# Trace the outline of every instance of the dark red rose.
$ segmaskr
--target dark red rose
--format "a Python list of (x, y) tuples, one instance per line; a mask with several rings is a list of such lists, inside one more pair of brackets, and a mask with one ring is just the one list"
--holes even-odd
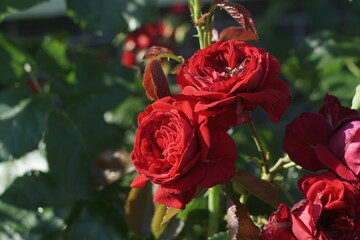
[(326, 173), (319, 175), (311, 174), (303, 177), (299, 180), (298, 184), (306, 200), (301, 201), (291, 209), (292, 229), (295, 235), (299, 239), (330, 239), (344, 240), (357, 239), (360, 235), (360, 194), (358, 190), (348, 182), (340, 179), (333, 173)]
[(270, 215), (269, 220), (269, 221), (265, 226), (262, 231), (260, 236), (260, 240), (278, 240), (282, 239), (291, 240), (296, 240), (296, 238), (292, 231), (291, 225), (290, 210), (288, 206), (284, 204), (280, 204), (276, 212), (274, 212)]
[(280, 65), (277, 60), (263, 49), (254, 47), (244, 42), (230, 40), (228, 41), (220, 41), (198, 51), (189, 59), (184, 64), (177, 76), (177, 80), (179, 87), (183, 90), (183, 94), (197, 97), (202, 100), (197, 106), (196, 110), (206, 115), (218, 115), (220, 122), (226, 125), (236, 125), (244, 123), (250, 120), (250, 112), (259, 106), (270, 115), (271, 121), (278, 122), (288, 106), (290, 102), (290, 93), (286, 83), (278, 78), (280, 71)]
[(236, 156), (236, 152), (235, 145), (232, 139), (226, 132), (227, 129), (221, 128), (214, 124), (206, 117), (194, 114), (193, 108), (196, 102), (188, 96), (177, 95), (160, 99), (147, 107), (145, 111), (138, 116), (138, 128), (134, 145), (134, 149), (131, 156), (136, 169), (139, 174), (130, 186), (135, 187), (143, 187), (148, 179), (159, 186), (154, 198), (154, 202), (159, 202), (172, 207), (185, 209), (185, 204), (191, 201), (197, 188), (209, 188), (221, 183), (227, 183), (233, 175)]
[(357, 143), (358, 139), (359, 117), (357, 111), (341, 106), (337, 98), (326, 94), (324, 101), (324, 105), (318, 113), (303, 113), (292, 121), (286, 128), (286, 132), (284, 142), (284, 149), (289, 155), (292, 160), (306, 169), (314, 171), (327, 168), (332, 170), (344, 179), (354, 182), (359, 182), (359, 176), (360, 170), (358, 158), (360, 150)]
[(329, 141), (327, 145), (318, 145), (316, 148), (316, 154), (319, 160), (330, 169), (335, 172), (340, 176), (345, 179), (352, 182), (357, 185), (360, 185), (360, 121), (356, 119), (355, 121), (345, 122), (338, 127), (333, 133), (330, 137)]
[(277, 239), (288, 239), (307, 240), (311, 239), (328, 240), (352, 240), (360, 238), (360, 192), (350, 183), (339, 178), (333, 173), (329, 172), (320, 175), (312, 174), (304, 176), (298, 181), (298, 185), (305, 199), (301, 200), (292, 207), (290, 211), (286, 205), (282, 204), (279, 206), (278, 210), (270, 215), (269, 223), (264, 228), (260, 240)]
[(181, 3), (177, 2), (179, 3), (173, 3), (170, 8), (169, 10), (170, 14), (175, 16), (184, 18), (185, 15), (186, 17), (189, 13), (189, 6), (188, 8), (187, 4)]
[(326, 144), (331, 134), (332, 129), (329, 123), (324, 116), (319, 113), (311, 113), (307, 112), (303, 113), (286, 126), (286, 131), (284, 139), (284, 143), (283, 147), (285, 152), (287, 152), (292, 161), (293, 161), (304, 168), (310, 170), (315, 171), (326, 168), (318, 159), (315, 153), (315, 147), (319, 144)]

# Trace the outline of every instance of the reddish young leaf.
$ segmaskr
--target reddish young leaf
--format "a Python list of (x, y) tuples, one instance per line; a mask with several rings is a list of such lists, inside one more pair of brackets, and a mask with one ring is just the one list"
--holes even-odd
[(227, 0), (215, 0), (212, 4), (222, 8), (223, 9), (240, 24), (245, 31), (253, 33), (253, 34), (258, 40), (258, 35), (255, 26), (254, 22), (250, 13), (243, 5), (236, 3), (231, 2)]
[(171, 94), (167, 80), (165, 75), (158, 60), (154, 59), (146, 66), (143, 79), (143, 85), (146, 91), (146, 93), (147, 97), (151, 100), (157, 100), (164, 97), (168, 96), (172, 95)]
[(230, 27), (226, 28), (220, 33), (219, 40), (229, 40), (248, 41), (257, 41), (258, 39), (258, 38), (253, 32), (244, 30), (242, 27)]
[(260, 235), (260, 230), (254, 223), (250, 217), (245, 205), (241, 204), (238, 200), (234, 199), (227, 199), (227, 227), (229, 230), (229, 239), (234, 240), (258, 240)]
[(143, 57), (144, 60), (147, 59), (151, 60), (156, 59), (159, 55), (164, 54), (168, 54), (175, 55), (175, 53), (171, 50), (165, 47), (159, 46), (154, 46), (150, 48), (145, 52), (145, 53)]
[(240, 171), (236, 172), (233, 178), (234, 182), (240, 185), (244, 188), (249, 192), (263, 201), (268, 204), (274, 207), (275, 208), (282, 202), (279, 196), (270, 183), (267, 182), (257, 177), (251, 175), (248, 173)]

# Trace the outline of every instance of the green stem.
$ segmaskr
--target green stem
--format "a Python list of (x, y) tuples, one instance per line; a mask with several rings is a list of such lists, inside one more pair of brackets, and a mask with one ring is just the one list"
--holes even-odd
[[(195, 23), (200, 19), (202, 15), (202, 10), (201, 12), (202, 6), (202, 0), (194, 0), (189, 3), (192, 4), (194, 23)], [(200, 47), (201, 49), (205, 47), (205, 42), (203, 25), (201, 24), (197, 26), (196, 27), (198, 34), (199, 41)]]
[(208, 237), (210, 237), (217, 233), (218, 233), (219, 225), (219, 213), (220, 195), (221, 191), (220, 184), (209, 189), (208, 202), (209, 215), (208, 232)]
[(349, 59), (348, 58), (345, 62), (348, 69), (352, 74), (358, 78), (360, 78), (360, 70), (354, 62), (353, 60)]
[(262, 173), (268, 176), (269, 176), (270, 171), (269, 170), (268, 161), (265, 150), (264, 149), (261, 141), (258, 135), (254, 124), (253, 121), (250, 121), (248, 125), (252, 134), (254, 140), (261, 158), (262, 162)]

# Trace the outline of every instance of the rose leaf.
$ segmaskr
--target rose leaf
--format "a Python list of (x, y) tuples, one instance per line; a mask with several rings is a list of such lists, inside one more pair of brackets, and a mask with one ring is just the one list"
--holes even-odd
[(145, 53), (143, 57), (144, 61), (146, 59), (152, 60), (158, 58), (159, 55), (166, 54), (175, 55), (175, 53), (171, 50), (165, 47), (159, 46), (152, 46), (152, 47), (148, 49)]
[(169, 86), (165, 75), (161, 67), (160, 62), (156, 59), (154, 59), (146, 66), (143, 79), (143, 85), (146, 91), (146, 93), (147, 97), (151, 100), (157, 100), (163, 97), (170, 96), (171, 94)]
[(219, 38), (219, 40), (229, 40), (248, 41), (257, 41), (258, 39), (258, 38), (253, 32), (244, 30), (242, 27), (228, 27), (221, 31)]
[(212, 5), (215, 5), (225, 10), (234, 20), (238, 22), (245, 31), (250, 32), (258, 39), (258, 36), (255, 25), (250, 12), (242, 5), (240, 4), (231, 2), (227, 0), (215, 0)]
[(255, 240), (259, 239), (260, 230), (254, 223), (250, 217), (248, 212), (246, 206), (240, 203), (239, 200), (233, 199), (227, 199), (227, 227), (229, 230), (229, 239), (234, 240)]
[(159, 204), (156, 208), (151, 224), (152, 231), (155, 237), (158, 238), (161, 236), (164, 236), (164, 234), (173, 236), (168, 239), (173, 238), (173, 237), (176, 233), (179, 226), (179, 221), (177, 218), (176, 221), (172, 221), (174, 216), (180, 211), (180, 209), (168, 207), (168, 206), (161, 204)]
[(257, 177), (253, 176), (248, 173), (240, 171), (239, 171), (237, 172), (236, 172), (233, 178), (234, 182), (240, 185), (249, 192), (260, 199), (261, 200), (275, 208), (282, 202), (279, 196), (270, 183), (267, 182)]
[(147, 182), (146, 186), (142, 188), (132, 188), (130, 191), (127, 199), (125, 211), (128, 223), (129, 229), (134, 232), (140, 235), (151, 235), (151, 222), (154, 212), (152, 189), (152, 186), (150, 182)]

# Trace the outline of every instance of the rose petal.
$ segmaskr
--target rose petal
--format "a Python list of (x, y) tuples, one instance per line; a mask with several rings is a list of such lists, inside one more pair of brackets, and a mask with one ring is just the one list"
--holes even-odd
[(137, 188), (141, 188), (145, 186), (146, 185), (146, 181), (148, 181), (148, 180), (145, 176), (139, 175), (135, 177), (135, 178), (130, 185), (130, 187)]
[(359, 180), (353, 172), (349, 169), (332, 153), (323, 145), (319, 144), (318, 146), (317, 144), (315, 151), (316, 155), (321, 162), (327, 167), (338, 175), (345, 179), (349, 181), (355, 181), (353, 182), (359, 181)]
[(286, 126), (286, 130), (283, 147), (284, 151), (288, 153), (292, 161), (298, 164), (304, 168), (310, 170), (315, 171), (326, 168), (317, 158), (315, 151), (315, 146), (318, 144), (326, 144), (331, 133), (331, 128), (323, 116), (317, 113), (303, 113), (298, 117), (294, 119), (291, 123)]

